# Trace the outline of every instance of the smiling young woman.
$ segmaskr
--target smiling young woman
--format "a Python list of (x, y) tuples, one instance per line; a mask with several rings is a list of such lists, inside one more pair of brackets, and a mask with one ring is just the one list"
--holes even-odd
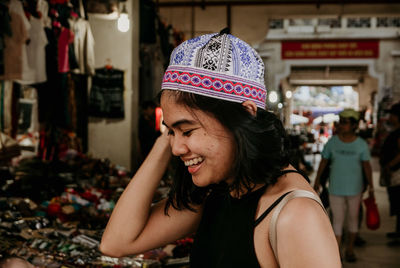
[[(264, 64), (256, 51), (240, 39), (223, 31), (219, 33), (204, 35), (184, 42), (172, 52), (170, 64), (164, 75), (160, 100), (164, 118), (164, 124), (168, 130), (159, 137), (150, 153), (118, 201), (103, 235), (100, 249), (104, 254), (117, 257), (134, 254), (165, 245), (195, 232), (195, 239), (190, 258), (190, 267), (341, 267), (338, 249), (330, 222), (318, 198), (306, 179), (289, 164), (288, 139), (281, 121), (272, 113), (265, 110)], [(153, 195), (172, 156), (180, 159), (168, 198), (154, 205), (151, 204)]]
[(213, 117), (200, 110), (189, 110), (185, 105), (177, 103), (177, 91), (172, 91), (166, 90), (162, 95), (161, 100), (161, 104), (164, 114), (164, 123), (168, 129), (168, 133), (173, 154), (181, 159), (191, 176), (194, 184), (199, 187), (203, 187), (229, 179), (233, 176), (231, 169), (232, 169), (235, 152), (233, 135), (227, 128), (222, 125)]

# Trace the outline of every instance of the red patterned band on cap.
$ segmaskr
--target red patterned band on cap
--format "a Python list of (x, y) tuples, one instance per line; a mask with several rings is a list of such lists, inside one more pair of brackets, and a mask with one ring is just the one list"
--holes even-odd
[(176, 66), (170, 66), (164, 74), (162, 85), (162, 89), (167, 89), (180, 90), (230, 101), (241, 102), (248, 100), (254, 101), (258, 107), (265, 109), (266, 91), (265, 87), (261, 84), (238, 77), (195, 68)]

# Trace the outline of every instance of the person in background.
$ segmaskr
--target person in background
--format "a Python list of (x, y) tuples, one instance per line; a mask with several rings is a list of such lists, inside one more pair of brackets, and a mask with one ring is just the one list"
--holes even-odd
[(161, 134), (159, 130), (157, 132), (155, 124), (156, 124), (155, 113), (156, 105), (154, 101), (144, 101), (141, 106), (141, 114), (139, 120), (139, 137), (141, 157), (142, 161), (144, 160), (147, 155), (150, 151), (158, 136)]
[(321, 161), (318, 168), (314, 186), (314, 189), (318, 192), (321, 186), (321, 176), (330, 161), (329, 184), (329, 202), (332, 214), (332, 223), (338, 245), (341, 247), (344, 222), (347, 215), (347, 223), (349, 234), (347, 246), (345, 250), (345, 259), (349, 262), (356, 262), (356, 257), (354, 251), (354, 244), (358, 231), (358, 218), (363, 192), (367, 187), (364, 187), (363, 171), (368, 182), (368, 189), (369, 195), (374, 196), (374, 190), (372, 176), (372, 170), (370, 162), (370, 153), (367, 143), (355, 134), (358, 127), (359, 113), (353, 109), (344, 109), (339, 115), (339, 122), (337, 131), (337, 135), (332, 136), (323, 148)]
[[(266, 89), (264, 83), (264, 63), (255, 50), (243, 41), (223, 30), (219, 33), (208, 34), (183, 42), (172, 52), (169, 66), (164, 75), (160, 97), (164, 123), (167, 129), (158, 139), (147, 157), (119, 199), (104, 232), (100, 246), (103, 254), (116, 257), (140, 253), (162, 246), (195, 233), (194, 243), (189, 257), (191, 267), (312, 267), (341, 267), (339, 252), (331, 225), (319, 199), (305, 178), (289, 164), (288, 139), (282, 123), (274, 114), (265, 110)], [(171, 157), (171, 152), (178, 159), (180, 164), (174, 177), (169, 198), (152, 205), (153, 196)]]
[(393, 176), (394, 172), (398, 171), (400, 167), (400, 103), (396, 103), (390, 108), (389, 113), (389, 117), (388, 122), (392, 130), (391, 131), (384, 141), (381, 150), (379, 159), (381, 167), (381, 175), (386, 174), (387, 181), (383, 184), (387, 187), (388, 198), (389, 196), (390, 211), (390, 215), (396, 217), (396, 222), (395, 227), (393, 232), (386, 233), (388, 238), (395, 239), (393, 242), (394, 243), (400, 244), (399, 237), (400, 239), (400, 184), (395, 183)]

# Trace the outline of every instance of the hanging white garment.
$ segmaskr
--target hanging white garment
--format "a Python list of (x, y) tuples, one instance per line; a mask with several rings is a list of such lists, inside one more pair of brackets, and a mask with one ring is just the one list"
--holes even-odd
[(11, 18), (11, 22), (10, 24), (12, 32), (12, 36), (4, 35), (4, 42), (5, 46), (4, 51), (4, 74), (0, 76), (0, 80), (8, 80), (21, 79), (23, 71), (23, 53), (25, 56), (25, 61), (27, 61), (26, 56), (26, 42), (28, 39), (28, 32), (26, 31), (22, 17), (18, 14), (14, 12), (9, 12)]
[(34, 17), (31, 17), (30, 21), (31, 23), (31, 28), (29, 34), (31, 36), (30, 41), (27, 47), (28, 64), (34, 71), (32, 82), (35, 83), (41, 83), (47, 81), (46, 68), (46, 55), (45, 48), (48, 42), (43, 26), (42, 20)]
[(71, 29), (74, 33), (74, 50), (76, 59), (78, 64), (78, 68), (74, 69), (73, 72), (81, 74), (95, 75), (95, 66), (94, 47), (95, 43), (90, 26), (89, 22), (86, 20), (81, 18), (69, 20), (70, 25)]
[(10, 0), (8, 7), (9, 7), (9, 12), (13, 12), (19, 15), (20, 15), (26, 30), (29, 31), (30, 27), (30, 23), (26, 16), (25, 15), (22, 3), (20, 2), (22, 1), (14, 0)]
[(28, 20), (25, 15), (21, 1), (15, 0), (10, 0), (8, 6), (11, 19), (10, 24), (12, 32), (12, 36), (5, 36), (4, 39), (5, 44), (4, 55), (4, 63), (5, 67), (4, 74), (0, 76), (0, 79), (5, 80), (9, 80), (20, 79), (23, 77), (23, 73), (26, 68), (25, 64), (27, 64), (26, 47), (26, 41), (29, 40), (29, 36), (30, 24)]
[(27, 45), (25, 44), (23, 44), (22, 49), (22, 55), (21, 53), (22, 60), (22, 78), (15, 81), (23, 85), (33, 84), (35, 80), (35, 71), (29, 64), (28, 60)]
[[(34, 81), (35, 71), (29, 66), (27, 52), (27, 47), (25, 41), (22, 45), (21, 57), (22, 63), (22, 78), (14, 81), (23, 84), (29, 84), (33, 82)], [(30, 33), (29, 35), (31, 28), (31, 24), (25, 15), (21, 1), (15, 0), (11, 0), (9, 4), (9, 8), (10, 14), (15, 13), (19, 15), (21, 20), (22, 20), (25, 27), (24, 27), (28, 34), (28, 38), (31, 38)], [(13, 21), (11, 21), (11, 24), (13, 24)]]
[(48, 17), (48, 12), (49, 8), (48, 4), (46, 0), (38, 0), (37, 6), (37, 10), (41, 13), (42, 17), (41, 16), (41, 21), (44, 27), (51, 28), (51, 20), (49, 16)]

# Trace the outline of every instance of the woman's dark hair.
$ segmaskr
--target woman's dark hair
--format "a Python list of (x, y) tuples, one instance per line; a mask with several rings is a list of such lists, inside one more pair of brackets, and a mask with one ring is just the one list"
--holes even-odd
[[(275, 184), (283, 168), (289, 165), (289, 140), (281, 121), (272, 113), (258, 108), (256, 116), (251, 115), (242, 104), (217, 99), (180, 91), (170, 91), (174, 93), (174, 100), (178, 103), (195, 110), (200, 110), (214, 117), (225, 127), (233, 133), (236, 146), (236, 152), (232, 173), (236, 175), (233, 183), (228, 186), (230, 190), (239, 190), (244, 186), (250, 191), (255, 184), (263, 184), (270, 185)], [(222, 185), (212, 185), (205, 187), (198, 187), (193, 184), (191, 176), (188, 172), (182, 161), (176, 161), (176, 172), (171, 189), (165, 210), (166, 214), (170, 205), (177, 209), (183, 209), (185, 208), (193, 210), (191, 204), (201, 204), (209, 191), (214, 187), (219, 187)]]

